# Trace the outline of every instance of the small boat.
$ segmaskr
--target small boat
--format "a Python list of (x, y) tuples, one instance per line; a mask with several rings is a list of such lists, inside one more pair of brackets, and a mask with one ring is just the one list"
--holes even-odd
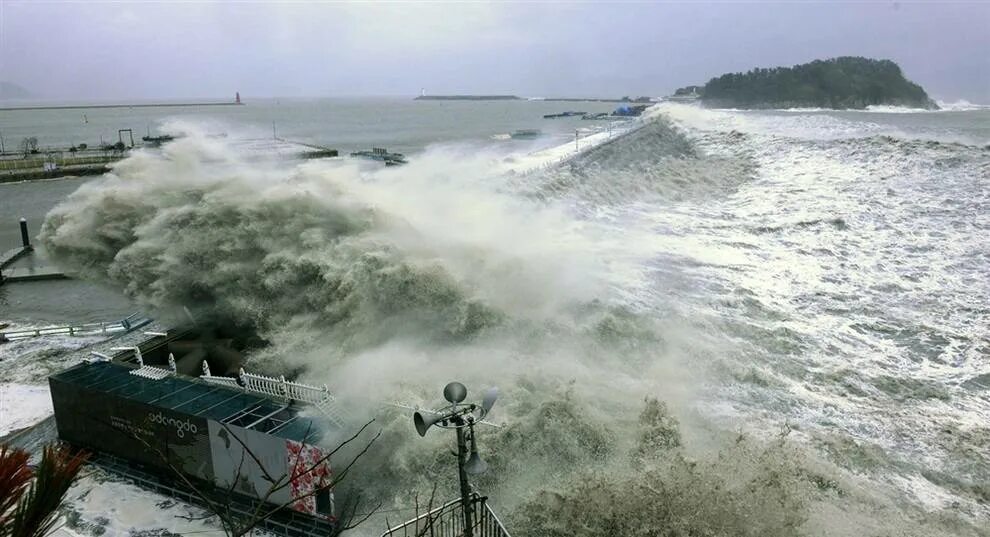
[(520, 129), (522, 130), (517, 130), (510, 134), (511, 139), (534, 139), (542, 135), (542, 131), (535, 129)]

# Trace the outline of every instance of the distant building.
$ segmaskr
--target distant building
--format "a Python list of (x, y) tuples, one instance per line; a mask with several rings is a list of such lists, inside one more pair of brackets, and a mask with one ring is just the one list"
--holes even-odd
[(680, 88), (677, 89), (673, 95), (670, 96), (665, 100), (677, 102), (693, 102), (701, 98), (701, 93), (703, 89), (701, 86), (693, 85)]

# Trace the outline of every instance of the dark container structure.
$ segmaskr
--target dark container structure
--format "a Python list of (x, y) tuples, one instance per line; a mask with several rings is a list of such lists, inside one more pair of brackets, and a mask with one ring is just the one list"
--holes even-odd
[[(144, 485), (190, 498), (189, 489), (175, 472), (180, 472), (218, 499), (248, 513), (261, 501), (272, 507), (286, 505), (263, 526), (280, 535), (331, 534), (335, 524), (330, 461), (320, 462), (326, 453), (315, 445), (329, 425), (300, 414), (297, 405), (240, 389), (173, 374), (156, 379), (136, 374), (142, 370), (126, 363), (103, 361), (79, 364), (49, 377), (58, 435), (65, 442), (94, 451), (98, 462), (129, 475)], [(266, 474), (288, 484), (276, 491)]]

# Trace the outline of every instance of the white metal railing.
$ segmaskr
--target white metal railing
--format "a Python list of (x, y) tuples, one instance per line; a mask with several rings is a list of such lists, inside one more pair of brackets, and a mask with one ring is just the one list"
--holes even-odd
[(138, 348), (134, 347), (136, 357), (140, 367), (130, 372), (130, 374), (154, 380), (160, 380), (167, 377), (176, 375), (177, 369), (174, 355), (170, 353), (168, 357), (168, 369), (161, 368), (144, 364), (143, 359)]
[(318, 408), (338, 426), (343, 426), (346, 415), (338, 406), (335, 399), (326, 385), (319, 387), (288, 381), (282, 376), (277, 378), (248, 373), (241, 368), (237, 378), (211, 375), (208, 363), (204, 359), (203, 366), (203, 374), (200, 378), (206, 382), (238, 388), (284, 401), (298, 401), (307, 403)]
[(86, 323), (38, 328), (0, 332), (0, 342), (45, 336), (64, 335), (81, 337), (86, 336), (106, 335), (129, 331), (138, 326), (138, 314), (134, 314), (119, 321)]
[(159, 380), (174, 375), (173, 371), (152, 366), (144, 366), (133, 370), (129, 374), (153, 380)]
[(244, 389), (238, 382), (236, 378), (223, 376), (212, 376), (208, 363), (205, 359), (202, 363), (203, 374), (201, 375), (200, 379), (209, 383), (216, 384), (239, 389)]

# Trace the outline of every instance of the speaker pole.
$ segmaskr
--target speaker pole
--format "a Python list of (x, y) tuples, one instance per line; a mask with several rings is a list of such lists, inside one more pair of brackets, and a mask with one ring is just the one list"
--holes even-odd
[[(470, 485), (468, 481), (468, 473), (480, 474), (486, 471), (487, 465), (478, 455), (474, 427), (475, 423), (489, 413), (499, 393), (495, 388), (488, 390), (481, 405), (463, 402), (467, 395), (467, 388), (459, 382), (450, 382), (444, 389), (444, 397), (451, 405), (439, 411), (416, 411), (413, 416), (414, 425), (419, 435), (424, 436), (433, 425), (446, 429), (454, 429), (456, 433), (458, 474), (464, 527), (462, 537), (474, 537), (473, 519), (475, 514)], [(467, 440), (471, 440), (471, 449), (469, 454)], [(432, 414), (428, 419), (425, 413)]]
[(465, 469), (465, 465), (468, 454), (464, 428), (459, 426), (456, 430), (458, 451), (457, 455), (461, 497), (464, 522), (464, 537), (473, 537), (472, 516), (472, 507), (470, 495), (470, 487)]

